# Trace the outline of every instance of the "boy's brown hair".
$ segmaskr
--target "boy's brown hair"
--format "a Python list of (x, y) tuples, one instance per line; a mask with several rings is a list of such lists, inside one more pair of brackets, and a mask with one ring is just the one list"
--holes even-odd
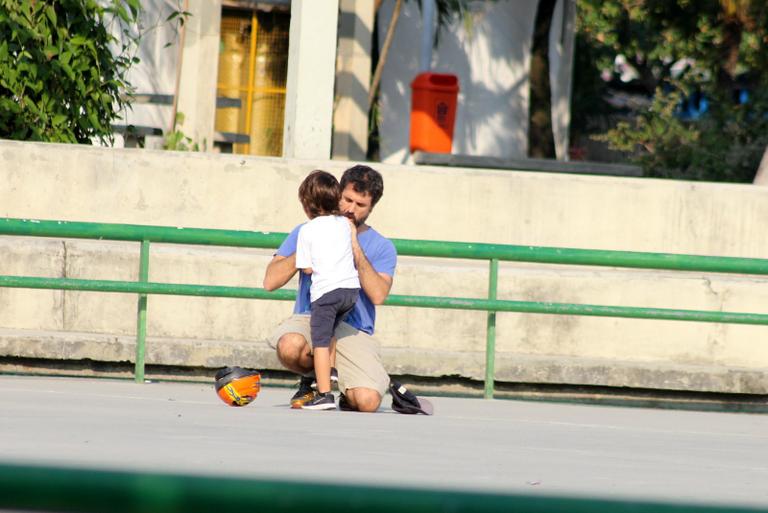
[(298, 193), (299, 199), (305, 211), (310, 219), (323, 215), (340, 215), (339, 204), (341, 193), (341, 188), (336, 178), (330, 173), (320, 170), (315, 170), (306, 177), (299, 187)]

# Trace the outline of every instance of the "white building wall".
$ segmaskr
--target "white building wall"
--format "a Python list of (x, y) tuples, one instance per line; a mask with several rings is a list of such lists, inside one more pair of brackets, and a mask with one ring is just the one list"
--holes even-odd
[[(174, 95), (177, 72), (181, 46), (181, 34), (176, 23), (165, 21), (173, 12), (179, 9), (178, 0), (154, 0), (150, 2), (143, 2), (140, 21), (141, 39), (136, 55), (140, 59), (139, 63), (131, 67), (127, 77), (137, 94)], [(151, 126), (165, 129), (170, 128), (172, 121), (172, 106), (144, 103), (134, 103), (132, 108), (123, 113), (123, 123), (139, 126)], [(112, 30), (118, 30), (116, 25)]]
[[(128, 125), (161, 129), (166, 136), (173, 129), (175, 113), (182, 113), (185, 121), (177, 127), (204, 150), (213, 148), (214, 126), (220, 38), (221, 0), (190, 0), (185, 4), (176, 0), (150, 0), (142, 3), (139, 26), (140, 43), (134, 54), (140, 60), (128, 71), (127, 78), (138, 98), (130, 108), (121, 113), (121, 119), (115, 121), (115, 125)], [(166, 95), (171, 97), (171, 103), (148, 102), (140, 98), (144, 95)], [(189, 14), (182, 25), (177, 17), (168, 21), (170, 15), (185, 9)], [(156, 147), (162, 144), (162, 137), (156, 137), (153, 142), (147, 138), (147, 147)], [(110, 27), (116, 37), (120, 36), (122, 27), (116, 23)], [(116, 147), (123, 147), (123, 138), (119, 135), (116, 139)]]
[[(530, 54), (537, 0), (515, 0), (492, 2), (474, 2), (469, 13), (441, 32), (439, 46), (433, 53), (432, 70), (436, 72), (453, 73), (459, 77), (460, 89), (454, 133), (453, 154), (505, 158), (523, 158), (527, 156)], [(408, 153), (411, 97), (410, 83), (418, 72), (419, 40), (422, 26), (420, 12), (416, 3), (404, 3), (394, 40), (383, 74), (380, 95), (380, 150), (382, 161), (389, 163), (409, 163)], [(556, 136), (560, 141), (557, 157), (564, 158), (567, 133), (561, 120), (567, 117), (570, 92), (569, 75), (561, 64), (562, 59), (570, 58), (568, 48), (562, 48), (563, 1), (560, 1), (553, 19), (550, 44), (551, 81), (559, 84), (553, 88), (553, 114), (556, 127)], [(384, 0), (378, 15), (380, 48), (383, 43), (394, 5), (394, 0)]]

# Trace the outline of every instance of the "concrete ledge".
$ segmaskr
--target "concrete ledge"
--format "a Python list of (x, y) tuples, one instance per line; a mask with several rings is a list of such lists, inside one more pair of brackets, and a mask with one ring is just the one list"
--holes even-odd
[[(539, 357), (522, 354), (498, 353), (495, 362), (495, 379), (500, 382), (515, 383), (601, 386), (700, 392), (755, 394), (768, 394), (768, 369), (721, 367), (710, 365), (694, 365), (672, 364), (657, 361), (639, 362), (591, 358), (567, 357)], [(485, 354), (476, 352), (440, 351), (426, 351), (384, 348), (383, 358), (388, 371), (393, 374), (407, 374), (433, 377), (454, 376), (483, 381), (485, 371)]]
[[(768, 395), (768, 369), (729, 368), (712, 366), (674, 365), (651, 361), (644, 363), (597, 359), (550, 357), (532, 357), (528, 355), (501, 353), (496, 356), (496, 382), (561, 385), (582, 385), (680, 391)], [(21, 330), (0, 330), (0, 356), (51, 360), (52, 367), (56, 361), (91, 360), (106, 362), (135, 362), (135, 341), (134, 337), (89, 333), (55, 332), (40, 332)], [(166, 366), (216, 368), (228, 365), (238, 365), (265, 370), (285, 370), (279, 363), (274, 352), (265, 341), (184, 340), (163, 338), (147, 338), (146, 363)], [(436, 378), (455, 377), (481, 381), (484, 376), (485, 354), (477, 352), (419, 350), (399, 348), (383, 348), (382, 360), (391, 375), (410, 375)]]
[(751, 394), (768, 394), (768, 369), (759, 369), (735, 367), (721, 367), (713, 365), (696, 365), (670, 364), (658, 361), (638, 362), (602, 359), (564, 358), (546, 358), (504, 354), (497, 358), (496, 380), (504, 382), (551, 383), (574, 385), (587, 384), (598, 386), (700, 392)]
[(418, 151), (413, 154), (414, 163), (421, 165), (447, 166), (486, 169), (500, 169), (514, 171), (532, 171), (558, 173), (567, 173), (639, 177), (643, 175), (642, 168), (636, 165), (614, 164), (580, 161), (561, 161), (550, 159), (520, 158), (516, 159), (505, 159), (501, 158), (451, 154), (431, 153)]
[[(22, 330), (9, 330), (1, 329), (0, 334), (0, 356), (57, 360), (92, 360), (104, 362), (135, 362), (135, 336), (117, 336), (106, 334), (74, 332), (46, 332)], [(189, 367), (202, 367), (215, 368), (233, 364), (249, 367), (268, 369), (282, 369), (273, 350), (263, 341), (189, 340), (147, 337), (145, 363), (150, 364)]]

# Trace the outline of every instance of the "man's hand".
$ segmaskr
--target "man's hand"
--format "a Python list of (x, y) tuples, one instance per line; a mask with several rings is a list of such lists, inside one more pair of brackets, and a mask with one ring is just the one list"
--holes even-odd
[(275, 290), (285, 285), (294, 275), (297, 271), (295, 266), (296, 258), (295, 253), (287, 257), (276, 255), (268, 265), (263, 282), (263, 288), (269, 291)]

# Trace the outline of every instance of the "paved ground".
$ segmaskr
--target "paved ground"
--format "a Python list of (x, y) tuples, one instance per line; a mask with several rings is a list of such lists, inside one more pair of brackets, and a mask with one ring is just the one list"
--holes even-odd
[(211, 385), (166, 383), (139, 385), (126, 381), (0, 376), (0, 463), (27, 463), (200, 474), (209, 474), (491, 491), (502, 492), (768, 506), (768, 415), (695, 412), (440, 397), (432, 398), (436, 413), (433, 417), (400, 415), (390, 410), (388, 396), (377, 414), (294, 411), (287, 408), (288, 388), (265, 388), (255, 402), (244, 408), (229, 408), (218, 400)]

